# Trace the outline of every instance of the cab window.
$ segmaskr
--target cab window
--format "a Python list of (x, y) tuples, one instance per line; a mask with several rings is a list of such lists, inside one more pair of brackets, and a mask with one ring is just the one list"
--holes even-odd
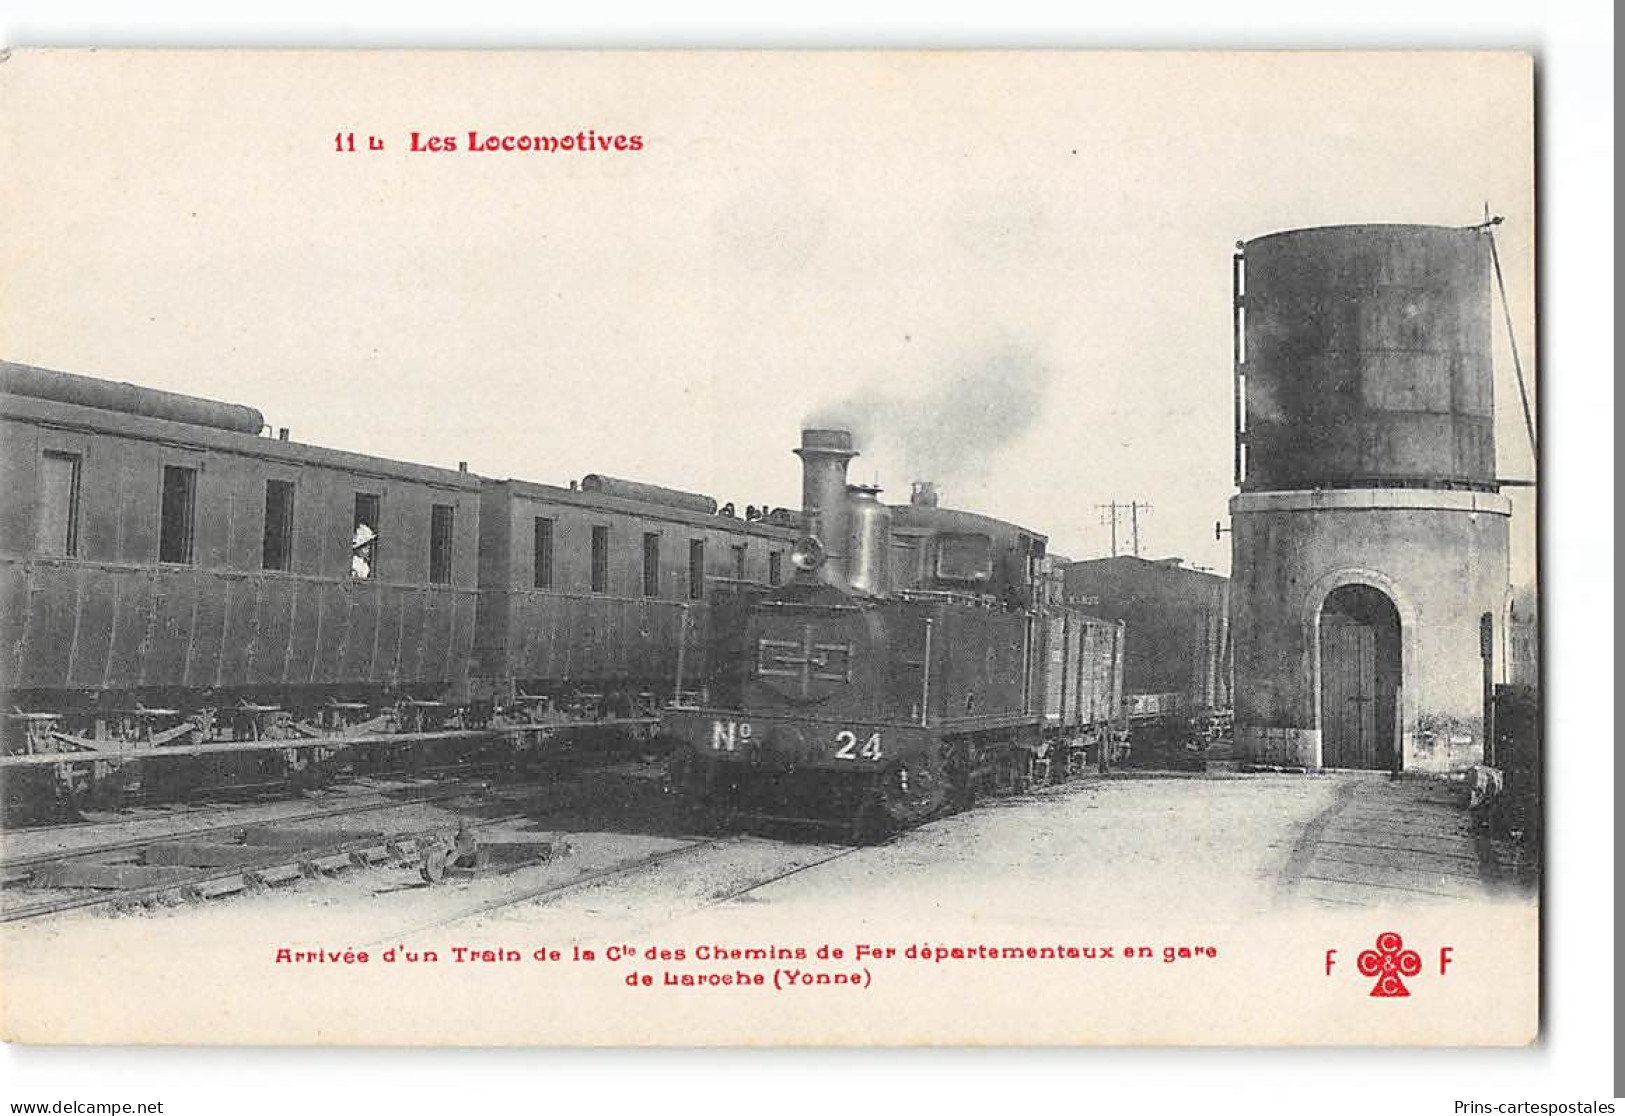
[(990, 579), (992, 572), (992, 541), (987, 535), (970, 533), (944, 533), (938, 539), (936, 574), (938, 579), (961, 581), (984, 581)]

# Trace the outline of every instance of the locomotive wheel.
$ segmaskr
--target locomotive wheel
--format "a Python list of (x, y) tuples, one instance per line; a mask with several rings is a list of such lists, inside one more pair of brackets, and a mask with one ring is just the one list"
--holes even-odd
[(965, 812), (975, 808), (977, 800), (977, 790), (974, 779), (968, 772), (965, 778), (954, 787), (953, 808), (956, 812)]
[(686, 828), (701, 836), (709, 836), (726, 832), (732, 825), (736, 812), (733, 807), (711, 796), (702, 796), (688, 801), (686, 808)]
[(666, 790), (678, 797), (679, 824), (689, 831), (704, 835), (722, 832), (731, 825), (737, 812), (732, 787), (726, 796), (720, 795), (705, 768), (687, 749), (678, 748), (668, 757)]
[(72, 788), (59, 782), (55, 774), (47, 769), (16, 771), (0, 780), (0, 788), (3, 788), (4, 812), (0, 817), (7, 826), (46, 823), (65, 819), (80, 820), (74, 808), (71, 797)]
[(904, 759), (881, 777), (874, 792), (886, 816), (887, 828), (894, 831), (913, 827), (952, 809), (954, 787), (947, 773), (922, 760)]
[(892, 820), (882, 801), (878, 790), (869, 790), (862, 795), (852, 821), (849, 836), (853, 845), (870, 845), (878, 843), (888, 836), (892, 827)]
[(172, 803), (183, 802), (204, 785), (202, 757), (179, 757), (146, 762), (143, 780), (144, 787), (150, 788), (152, 796), (157, 802)]
[(1011, 794), (1019, 795), (1028, 793), (1032, 788), (1034, 781), (1032, 773), (1032, 760), (1030, 754), (1020, 749), (1012, 751), (1009, 761)]
[(327, 774), (314, 758), (304, 758), (299, 762), (285, 765), (287, 786), (290, 793), (295, 796), (303, 796), (320, 790), (328, 781)]
[(110, 771), (97, 773), (75, 798), (75, 813), (87, 809), (103, 812), (116, 812), (124, 809), (127, 803), (127, 791), (131, 778), (129, 772), (121, 768)]
[(688, 831), (705, 836), (716, 835), (727, 831), (732, 827), (738, 812), (735, 795), (731, 792), (725, 795), (716, 793), (714, 789), (691, 786), (678, 790), (680, 797), (681, 823)]
[(674, 737), (658, 734), (637, 742), (639, 759), (646, 764), (654, 764), (664, 760), (668, 760), (683, 748), (682, 742)]
[(944, 752), (944, 763), (948, 784), (948, 795), (946, 807), (949, 812), (963, 812), (974, 808), (977, 794), (974, 761), (970, 744), (960, 741), (946, 746)]

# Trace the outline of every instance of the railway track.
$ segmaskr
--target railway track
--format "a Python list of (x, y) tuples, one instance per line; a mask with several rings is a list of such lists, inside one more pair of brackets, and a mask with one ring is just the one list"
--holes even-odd
[[(686, 903), (676, 915), (659, 920), (665, 924), (729, 903), (780, 881), (863, 852), (894, 843), (906, 834), (900, 833), (872, 845), (853, 845), (821, 849), (809, 859), (797, 860), (782, 867), (752, 874), (748, 879), (716, 891), (704, 881), (704, 856), (767, 843), (792, 856), (806, 851), (809, 846), (767, 842), (744, 834), (692, 839), (677, 847), (661, 850), (583, 874), (569, 880), (553, 881), (481, 901), (431, 919), (396, 929), (368, 945), (380, 945), (403, 940), (485, 916), (530, 905), (550, 905), (613, 882), (632, 882), (641, 874), (672, 868), (682, 869), (689, 860), (699, 860), (689, 868), (689, 879), (677, 881), (678, 891), (686, 884), (698, 884), (704, 893), (697, 901)], [(633, 931), (635, 935), (654, 928), (646, 923)]]
[(545, 903), (606, 882), (632, 875), (700, 851), (724, 846), (736, 838), (721, 837), (695, 840), (675, 848), (662, 850), (583, 874), (567, 881), (555, 881), (468, 905), (450, 913), (396, 930), (368, 944), (374, 946), (432, 931), (505, 909), (532, 903)]
[[(239, 822), (180, 830), (0, 860), (0, 881), (8, 895), (32, 888), (63, 892), (37, 902), (0, 906), (0, 922), (15, 922), (93, 908), (117, 909), (219, 897), (358, 867), (389, 863), (406, 864), (443, 844), (451, 823), (387, 833), (383, 830), (325, 829), (336, 821), (486, 795), (485, 786), (459, 783), (413, 795), (306, 812), (246, 825)], [(463, 823), (470, 833), (514, 819), (520, 815), (505, 815)]]
[[(356, 782), (335, 793), (346, 796), (343, 802), (281, 816), (269, 815), (244, 821), (243, 813), (261, 807), (274, 808), (274, 803), (233, 804), (178, 804), (167, 807), (152, 807), (73, 822), (0, 830), (0, 884), (9, 878), (9, 870), (17, 866), (81, 852), (111, 852), (170, 837), (192, 837), (229, 832), (249, 824), (293, 823), (439, 801), (449, 796), (474, 794), (488, 787), (483, 781), (457, 780), (450, 783), (421, 784)], [(77, 836), (150, 826), (154, 832), (138, 834), (124, 840), (96, 844), (74, 845), (33, 853), (15, 853), (13, 846), (52, 840), (73, 841)], [(192, 826), (189, 821), (220, 818), (220, 824)]]
[(814, 868), (818, 868), (862, 851), (889, 845), (899, 839), (900, 833), (884, 841), (869, 845), (847, 847), (812, 862), (798, 865), (714, 897), (693, 913), (735, 901), (753, 892)]
[[(35, 890), (47, 896), (34, 902), (0, 904), (0, 922), (15, 922), (92, 909), (120, 910), (218, 898), (368, 866), (428, 864), (427, 854), (451, 846), (455, 821), (391, 832), (330, 828), (337, 822), (475, 796), (512, 797), (537, 788), (523, 784), (493, 792), (485, 784), (461, 782), (402, 795), (391, 789), (390, 796), (246, 822), (227, 813), (225, 821), (20, 856), (0, 856), (0, 900)], [(634, 919), (640, 915), (638, 892), (667, 889), (678, 894), (679, 918), (736, 900), (779, 881), (861, 852), (865, 846), (822, 846), (737, 835), (685, 838), (682, 843), (582, 872), (567, 879), (554, 878), (487, 896), (422, 922), (395, 929), (387, 938), (396, 940), (528, 905), (557, 903), (592, 889), (619, 883), (627, 885), (615, 898)], [(460, 825), (471, 834), (527, 815), (504, 813)], [(229, 863), (190, 863), (174, 846), (219, 857), (225, 848)], [(323, 827), (328, 830), (324, 839), (292, 839)], [(264, 841), (271, 830), (271, 844), (253, 845), (253, 833)], [(55, 828), (80, 832), (92, 827), (78, 825)], [(639, 879), (663, 871), (664, 879)]]

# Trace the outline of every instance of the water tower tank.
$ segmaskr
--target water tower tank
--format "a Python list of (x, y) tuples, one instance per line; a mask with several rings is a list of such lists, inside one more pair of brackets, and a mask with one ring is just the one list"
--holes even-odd
[(1490, 324), (1489, 251), (1482, 230), (1415, 225), (1350, 225), (1287, 231), (1254, 239), (1242, 245), (1240, 305), (1245, 422), (1245, 463), (1239, 477), (1243, 491), (1353, 487), (1496, 488)]

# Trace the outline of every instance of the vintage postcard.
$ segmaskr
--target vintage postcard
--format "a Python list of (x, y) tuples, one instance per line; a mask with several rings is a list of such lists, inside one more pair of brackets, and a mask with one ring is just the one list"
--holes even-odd
[(0, 59), (0, 793), (0, 1032), (16, 1043), (551, 1045), (1528, 1045), (1540, 1034), (1541, 719), (1538, 647), (1533, 60), (1517, 53), (25, 51)]

